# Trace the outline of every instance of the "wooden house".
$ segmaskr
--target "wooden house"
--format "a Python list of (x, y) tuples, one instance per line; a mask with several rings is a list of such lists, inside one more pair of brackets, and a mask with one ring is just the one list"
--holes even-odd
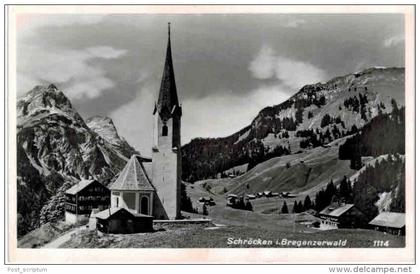
[(226, 199), (227, 201), (227, 206), (232, 206), (238, 201), (239, 197), (237, 195), (233, 194), (229, 194)]
[(65, 219), (66, 223), (71, 224), (88, 221), (90, 214), (93, 209), (97, 209), (100, 211), (110, 207), (110, 190), (105, 186), (100, 183), (96, 180), (83, 180), (78, 183), (69, 189), (65, 193)]
[(256, 196), (252, 194), (247, 194), (246, 196), (249, 200), (253, 200), (256, 199)]
[(271, 191), (267, 191), (269, 190), (265, 191), (264, 190), (263, 195), (266, 197), (272, 197), (273, 196)]
[(324, 209), (319, 213), (319, 217), (321, 220), (320, 229), (329, 230), (327, 229), (350, 228), (362, 227), (367, 224), (367, 220), (365, 214), (352, 204), (334, 203)]
[(95, 214), (96, 220), (96, 225), (98, 230), (104, 233), (122, 234), (135, 233), (145, 232), (149, 232), (153, 230), (153, 216), (146, 215), (133, 212), (128, 210), (124, 208), (110, 208)]
[(396, 235), (405, 235), (405, 213), (389, 212), (382, 212), (371, 221), (370, 220), (369, 225), (374, 229), (378, 231), (382, 231), (388, 233)]

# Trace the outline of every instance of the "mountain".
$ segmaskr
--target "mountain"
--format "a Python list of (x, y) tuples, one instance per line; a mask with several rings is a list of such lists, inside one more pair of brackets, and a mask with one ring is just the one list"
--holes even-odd
[(404, 105), (404, 68), (371, 68), (360, 72), (334, 78), (327, 82), (303, 86), (298, 92), (283, 103), (262, 109), (248, 126), (229, 136), (221, 138), (197, 138), (182, 147), (183, 169), (183, 179), (190, 182), (210, 178), (214, 178), (220, 173), (235, 167), (247, 164), (249, 170), (258, 164), (274, 157), (292, 154), (323, 145), (345, 136), (353, 134), (375, 117), (382, 113), (388, 113), (392, 111), (392, 98), (399, 106)]
[[(109, 118), (94, 117), (85, 122), (73, 107), (69, 99), (54, 84), (47, 86), (37, 86), (17, 100), (17, 182), (18, 204), (18, 235), (22, 235), (43, 223), (55, 220), (63, 215), (64, 191), (82, 178), (94, 178), (105, 183), (109, 182), (124, 166), (126, 162), (135, 151), (124, 139), (120, 138), (112, 122)], [(99, 130), (101, 126), (105, 126), (103, 130)]]
[(132, 147), (131, 147), (125, 139), (119, 135), (112, 120), (107, 117), (97, 116), (86, 119), (86, 125), (96, 134), (102, 138), (99, 140), (100, 148), (103, 153), (107, 158), (107, 162), (118, 166), (119, 170), (126, 165), (125, 164), (129, 159), (131, 155), (136, 154), (140, 154)]

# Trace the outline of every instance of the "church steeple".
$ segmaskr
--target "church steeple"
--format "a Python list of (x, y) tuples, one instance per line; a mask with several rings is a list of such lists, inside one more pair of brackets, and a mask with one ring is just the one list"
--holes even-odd
[(159, 94), (158, 100), (155, 107), (154, 114), (158, 112), (161, 117), (169, 118), (175, 114), (180, 114), (180, 108), (178, 100), (172, 59), (171, 43), (170, 32), (170, 23), (168, 23), (168, 39), (166, 55), (165, 63), (163, 72)]
[(157, 208), (154, 212), (155, 216), (161, 219), (175, 219), (181, 216), (180, 204), (181, 198), (181, 176), (182, 170), (181, 159), (181, 121), (182, 111), (178, 99), (173, 66), (171, 47), (170, 25), (168, 22), (168, 40), (165, 63), (162, 78), (158, 99), (155, 105), (154, 116), (154, 138), (152, 150), (152, 183), (156, 190), (157, 201)]

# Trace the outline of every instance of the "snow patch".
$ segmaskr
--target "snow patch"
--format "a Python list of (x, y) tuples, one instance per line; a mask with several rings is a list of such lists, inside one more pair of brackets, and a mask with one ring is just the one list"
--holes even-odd
[(379, 200), (374, 204), (377, 206), (379, 213), (386, 211), (390, 211), (390, 207), (393, 199), (392, 191), (390, 192), (385, 192), (378, 194)]
[(233, 144), (236, 144), (248, 137), (251, 131), (251, 129), (248, 130), (238, 138), (238, 140)]

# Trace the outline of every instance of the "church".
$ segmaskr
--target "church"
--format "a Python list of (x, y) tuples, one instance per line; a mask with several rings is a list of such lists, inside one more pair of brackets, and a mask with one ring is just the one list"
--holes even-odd
[(182, 109), (178, 100), (175, 78), (172, 59), (170, 29), (170, 23), (168, 23), (168, 39), (165, 63), (158, 97), (154, 107), (153, 116), (154, 120), (153, 137), (152, 158), (150, 159), (137, 155), (133, 155), (115, 181), (108, 187), (111, 191), (111, 208), (124, 208), (133, 213), (137, 214), (150, 215), (157, 219), (176, 219), (180, 218), (181, 163), (181, 123)]

